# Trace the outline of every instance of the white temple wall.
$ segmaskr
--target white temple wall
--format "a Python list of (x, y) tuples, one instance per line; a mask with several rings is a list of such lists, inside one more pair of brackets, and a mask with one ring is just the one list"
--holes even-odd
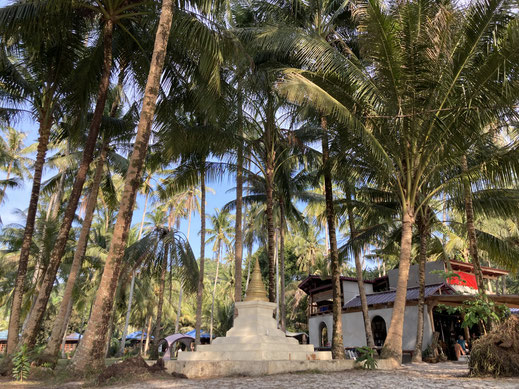
[[(342, 314), (343, 337), (344, 347), (357, 347), (366, 346), (363, 317), (361, 312), (352, 312)], [(413, 350), (415, 346), (417, 326), (418, 310), (418, 306), (407, 306), (405, 312), (403, 332), (403, 350)], [(333, 319), (331, 314), (314, 316), (309, 319), (309, 340), (315, 347), (319, 347), (320, 326), (322, 322), (327, 326), (328, 336), (328, 341), (331, 343)], [(424, 335), (422, 349), (425, 350), (432, 340), (433, 334), (431, 324), (426, 304), (424, 308)], [(376, 316), (382, 317), (386, 324), (386, 331), (389, 330), (393, 308), (385, 308), (383, 309), (370, 309), (369, 314), (371, 321)]]

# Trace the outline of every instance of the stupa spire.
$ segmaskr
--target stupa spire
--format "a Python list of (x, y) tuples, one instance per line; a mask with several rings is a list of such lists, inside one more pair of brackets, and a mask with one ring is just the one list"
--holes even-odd
[(264, 301), (268, 302), (267, 294), (263, 283), (258, 259), (256, 259), (255, 266), (252, 275), (251, 280), (248, 287), (244, 301)]

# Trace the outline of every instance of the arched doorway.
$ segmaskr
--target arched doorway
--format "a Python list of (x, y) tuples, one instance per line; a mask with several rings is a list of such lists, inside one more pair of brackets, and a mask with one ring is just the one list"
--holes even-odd
[(328, 336), (328, 332), (327, 327), (325, 322), (321, 322), (319, 326), (319, 346), (322, 347), (329, 347)]
[(374, 343), (375, 343), (375, 346), (383, 346), (384, 343), (387, 335), (386, 324), (384, 319), (380, 316), (375, 316), (372, 320), (371, 325)]

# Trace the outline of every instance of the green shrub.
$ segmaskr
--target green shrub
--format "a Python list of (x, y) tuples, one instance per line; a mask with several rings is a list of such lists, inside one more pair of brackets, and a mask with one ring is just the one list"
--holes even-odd
[(366, 346), (362, 347), (356, 348), (356, 350), (359, 356), (357, 359), (357, 362), (362, 369), (366, 369), (371, 370), (376, 369), (377, 365), (378, 364), (376, 359), (375, 358), (375, 350), (369, 347)]
[(22, 381), (28, 377), (30, 370), (30, 361), (26, 345), (22, 345), (20, 349), (14, 355), (12, 360), (13, 364), (12, 374), (13, 378), (19, 381)]

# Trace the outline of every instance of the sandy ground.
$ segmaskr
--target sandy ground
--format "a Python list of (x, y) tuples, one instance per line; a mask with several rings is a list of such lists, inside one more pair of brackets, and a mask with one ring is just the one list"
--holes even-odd
[[(351, 370), (333, 373), (313, 373), (309, 372), (293, 374), (286, 374), (258, 377), (232, 377), (198, 380), (176, 379), (177, 378), (152, 380), (108, 386), (113, 389), (134, 389), (138, 388), (151, 389), (159, 388), (214, 389), (224, 388), (263, 389), (271, 388), (282, 389), (301, 389), (310, 388), (315, 389), (326, 388), (366, 388), (381, 389), (385, 388), (406, 389), (437, 388), (468, 388), (472, 389), (483, 388), (519, 388), (519, 378), (498, 379), (488, 378), (469, 378), (466, 364), (447, 362), (439, 364), (422, 364), (404, 365), (401, 369), (393, 371), (373, 371)], [(4, 381), (0, 381), (0, 387), (12, 389), (31, 388), (45, 388), (46, 386), (36, 383), (26, 385)], [(68, 389), (76, 389), (82, 387), (81, 383), (77, 382), (53, 388)]]

